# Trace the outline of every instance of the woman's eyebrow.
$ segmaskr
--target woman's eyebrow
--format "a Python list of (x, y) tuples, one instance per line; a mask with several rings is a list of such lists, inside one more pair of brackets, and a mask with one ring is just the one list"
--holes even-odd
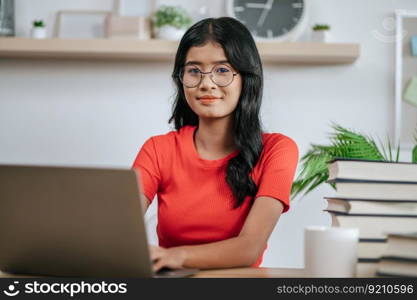
[[(188, 62), (184, 64), (187, 65), (203, 65), (203, 63), (199, 61), (188, 61)], [(230, 64), (228, 60), (220, 60), (218, 61), (213, 61), (212, 64), (220, 64), (225, 63)]]

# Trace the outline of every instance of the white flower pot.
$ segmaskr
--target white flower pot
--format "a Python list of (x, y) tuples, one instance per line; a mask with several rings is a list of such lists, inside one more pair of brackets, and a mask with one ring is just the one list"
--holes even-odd
[(33, 27), (31, 31), (31, 37), (37, 39), (45, 39), (46, 37), (46, 28), (44, 27)]
[(311, 41), (316, 42), (329, 42), (330, 32), (327, 30), (320, 30), (316, 31), (312, 31), (311, 36)]
[(160, 39), (173, 40), (181, 40), (182, 37), (186, 31), (186, 29), (179, 29), (175, 27), (171, 26), (163, 26), (157, 30), (156, 37)]

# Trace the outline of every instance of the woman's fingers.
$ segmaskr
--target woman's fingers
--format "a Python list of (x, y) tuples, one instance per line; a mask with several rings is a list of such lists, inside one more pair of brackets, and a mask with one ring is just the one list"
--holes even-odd
[(163, 248), (151, 245), (150, 246), (150, 252), (151, 260), (154, 261), (160, 259), (163, 255)]
[(159, 270), (165, 266), (165, 261), (162, 259), (159, 260), (154, 263), (153, 264), (153, 270), (154, 272), (158, 272)]
[(161, 268), (166, 267), (174, 269), (178, 269), (183, 268), (185, 258), (184, 251), (174, 248), (164, 248), (150, 245), (151, 259), (152, 259), (153, 269), (156, 272), (160, 270)]
[(163, 254), (163, 248), (158, 247), (156, 246), (150, 245), (150, 248), (151, 260), (153, 264), (153, 266), (152, 267), (154, 272), (156, 272), (160, 270), (163, 266), (163, 260), (162, 262)]

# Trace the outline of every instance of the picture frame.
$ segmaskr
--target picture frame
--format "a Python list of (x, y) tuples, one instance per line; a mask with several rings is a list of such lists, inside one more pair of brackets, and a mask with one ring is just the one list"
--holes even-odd
[(110, 15), (106, 20), (106, 37), (109, 39), (128, 39), (147, 40), (151, 39), (151, 23), (149, 17), (141, 16), (133, 17), (135, 16), (130, 16)]
[[(413, 138), (415, 133), (415, 129), (417, 122), (417, 107), (412, 106), (403, 100), (403, 93), (411, 77), (415, 74), (415, 70), (417, 70), (417, 60), (411, 54), (411, 47), (408, 46), (411, 42), (411, 36), (417, 35), (417, 26), (414, 26), (417, 22), (417, 11), (411, 11), (400, 9), (395, 11), (395, 25), (396, 30), (395, 37), (395, 85), (394, 89), (395, 93), (394, 97), (395, 101), (394, 114), (394, 144), (400, 143), (402, 149), (407, 151), (412, 149), (414, 144)], [(408, 24), (413, 21), (413, 26)]]
[(140, 0), (142, 1), (134, 0), (114, 0), (114, 6), (113, 13), (118, 16), (137, 17), (139, 16), (144, 17), (150, 17), (155, 11), (158, 5), (158, 0)]
[(89, 10), (61, 10), (56, 13), (56, 18), (53, 37), (58, 38), (88, 39), (102, 38), (106, 38), (106, 19), (111, 15), (111, 11)]

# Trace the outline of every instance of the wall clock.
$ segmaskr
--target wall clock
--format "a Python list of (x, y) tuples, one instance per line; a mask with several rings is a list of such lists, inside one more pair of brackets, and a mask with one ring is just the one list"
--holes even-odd
[(292, 41), (296, 40), (305, 28), (307, 21), (306, 15), (307, 7), (306, 0), (229, 0), (227, 4), (227, 9), (229, 16), (237, 19), (243, 23), (249, 29), (256, 40), (287, 41)]

